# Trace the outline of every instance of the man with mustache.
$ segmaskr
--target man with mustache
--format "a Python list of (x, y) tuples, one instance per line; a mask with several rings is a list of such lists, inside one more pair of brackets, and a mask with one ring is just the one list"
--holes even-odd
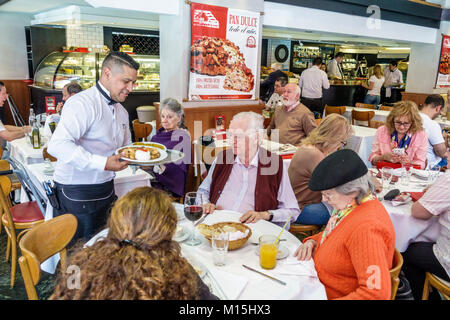
[(120, 171), (126, 168), (129, 163), (120, 161), (121, 155), (114, 155), (118, 148), (131, 144), (131, 137), (128, 112), (121, 104), (132, 90), (137, 78), (138, 63), (131, 58), (128, 54), (120, 52), (110, 52), (103, 62), (101, 76), (98, 83), (94, 86), (71, 97), (65, 104), (62, 110), (61, 119), (48, 145), (48, 152), (58, 159), (55, 170), (54, 177), (59, 207), (55, 211), (55, 216), (67, 213), (72, 213), (77, 217), (78, 223), (77, 231), (71, 243), (80, 238), (90, 239), (98, 229), (103, 227), (106, 222), (108, 210), (115, 199), (114, 184), (115, 171)]
[[(298, 85), (294, 83), (290, 83), (285, 86), (285, 91), (283, 95), (283, 106), (277, 108), (268, 127), (268, 134), (272, 140), (285, 144), (289, 143), (296, 146), (317, 126), (315, 120), (313, 113), (304, 105), (300, 103), (300, 89)], [(276, 134), (273, 129), (278, 129), (278, 137)]]

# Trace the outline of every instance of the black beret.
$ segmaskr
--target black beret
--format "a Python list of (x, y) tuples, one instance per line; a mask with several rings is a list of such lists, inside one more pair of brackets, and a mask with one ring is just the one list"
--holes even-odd
[(319, 191), (331, 189), (337, 187), (361, 177), (365, 175), (368, 171), (367, 167), (357, 153), (350, 149), (341, 149), (329, 155), (322, 160), (313, 171), (308, 185), (310, 190), (315, 191)]

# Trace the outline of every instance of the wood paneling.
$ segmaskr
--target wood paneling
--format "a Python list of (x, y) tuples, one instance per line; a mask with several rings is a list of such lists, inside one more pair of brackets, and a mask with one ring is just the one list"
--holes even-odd
[[(23, 80), (0, 80), (4, 82), (8, 93), (12, 98), (24, 120), (26, 123), (28, 122), (29, 112), (31, 101), (30, 94), (30, 90), (27, 83)], [(7, 100), (3, 106), (4, 112), (5, 124), (14, 125), (14, 122), (10, 110)]]
[[(415, 102), (418, 106), (421, 104), (423, 105), (427, 96), (431, 94), (416, 93), (408, 92), (403, 92), (402, 95), (402, 100), (409, 100)], [(441, 94), (441, 95), (444, 99), (447, 106), (447, 94)], [(444, 107), (444, 109), (446, 108), (448, 107)]]

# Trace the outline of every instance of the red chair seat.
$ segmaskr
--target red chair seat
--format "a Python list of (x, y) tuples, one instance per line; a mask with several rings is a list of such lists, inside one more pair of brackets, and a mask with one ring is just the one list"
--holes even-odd
[(42, 213), (36, 201), (31, 201), (29, 202), (21, 203), (13, 206), (10, 210), (11, 210), (11, 214), (13, 219), (13, 222), (18, 223), (23, 223), (39, 221), (40, 220), (44, 220)]

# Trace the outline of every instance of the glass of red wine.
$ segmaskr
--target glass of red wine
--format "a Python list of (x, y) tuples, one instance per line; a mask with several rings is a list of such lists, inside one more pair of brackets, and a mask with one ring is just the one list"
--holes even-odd
[(203, 206), (206, 202), (206, 198), (203, 194), (196, 192), (189, 192), (185, 194), (184, 208), (184, 212), (185, 216), (188, 220), (192, 222), (193, 226), (191, 234), (189, 239), (184, 243), (191, 246), (199, 245), (202, 241), (195, 238), (195, 222), (201, 218), (203, 214)]

